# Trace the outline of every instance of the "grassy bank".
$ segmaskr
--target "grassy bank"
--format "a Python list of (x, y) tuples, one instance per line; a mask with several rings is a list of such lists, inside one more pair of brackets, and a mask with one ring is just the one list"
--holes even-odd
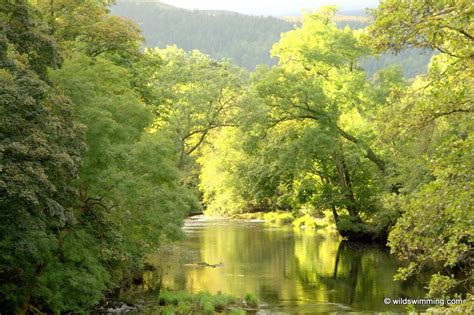
[(294, 214), (290, 212), (280, 211), (274, 211), (272, 212), (261, 212), (237, 214), (232, 215), (232, 218), (236, 219), (253, 220), (263, 220), (269, 224), (281, 226), (288, 225), (292, 225), (295, 229), (302, 230), (319, 230), (329, 228), (335, 228), (335, 224), (333, 218), (329, 213), (325, 213), (322, 218), (313, 216), (308, 214)]
[(138, 313), (143, 314), (157, 315), (186, 314), (213, 314), (217, 313), (222, 314), (244, 314), (248, 311), (254, 311), (258, 309), (258, 300), (255, 295), (248, 293), (242, 298), (237, 297), (219, 292), (214, 295), (208, 292), (191, 293), (184, 291), (169, 291), (163, 290), (158, 294), (151, 293), (144, 297), (143, 294), (138, 300), (132, 296), (123, 297), (123, 301), (128, 304), (137, 305)]

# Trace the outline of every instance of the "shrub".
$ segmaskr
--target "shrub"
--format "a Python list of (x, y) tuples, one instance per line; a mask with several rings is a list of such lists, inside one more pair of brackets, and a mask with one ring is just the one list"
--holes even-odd
[(294, 218), (292, 214), (288, 212), (268, 212), (263, 215), (263, 219), (270, 223), (281, 225), (289, 224), (293, 222)]
[[(240, 314), (240, 312), (242, 305), (236, 297), (219, 292), (215, 295), (213, 295), (208, 292), (200, 292), (196, 294), (182, 292), (162, 291), (158, 299), (160, 307), (158, 308), (159, 314), (214, 314), (214, 312), (223, 313), (231, 311), (232, 314)], [(249, 306), (255, 308), (258, 306), (258, 302), (255, 296), (247, 294), (244, 300), (244, 303)], [(232, 306), (236, 308), (231, 310)]]
[(258, 307), (258, 298), (254, 295), (250, 293), (247, 293), (245, 296), (244, 300), (245, 302), (249, 307), (256, 308)]
[(309, 230), (312, 229), (312, 230), (316, 229), (317, 225), (316, 223), (317, 223), (316, 219), (308, 215), (301, 216), (303, 217), (298, 218), (294, 221), (293, 222), (294, 227), (301, 228), (305, 227), (304, 228)]

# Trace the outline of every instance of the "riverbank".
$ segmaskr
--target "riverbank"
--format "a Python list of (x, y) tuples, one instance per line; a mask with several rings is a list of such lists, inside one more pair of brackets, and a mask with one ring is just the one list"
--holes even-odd
[(335, 222), (331, 214), (324, 212), (323, 217), (318, 217), (307, 214), (295, 214), (291, 212), (283, 211), (273, 211), (269, 212), (264, 212), (242, 213), (234, 214), (223, 217), (226, 218), (241, 220), (248, 220), (261, 221), (272, 225), (281, 226), (290, 225), (294, 227), (295, 229), (303, 231), (326, 230), (332, 230), (337, 231)]
[(254, 295), (249, 293), (240, 298), (232, 295), (219, 292), (213, 294), (206, 292), (191, 293), (186, 291), (176, 291), (162, 290), (157, 293), (152, 291), (145, 294), (141, 291), (139, 295), (132, 291), (123, 293), (118, 301), (103, 306), (97, 309), (93, 314), (123, 314), (127, 313), (132, 314), (167, 315), (209, 314), (210, 315), (215, 313), (232, 315), (253, 313), (257, 311), (259, 306), (258, 298)]
[[(401, 283), (392, 279), (399, 264), (385, 247), (345, 241), (338, 235), (331, 232), (331, 225), (314, 229), (302, 229), (290, 223), (279, 225), (263, 219), (260, 214), (254, 217), (227, 219), (212, 217), (198, 216), (187, 219), (183, 227), (186, 237), (180, 241), (163, 245), (159, 252), (149, 257), (148, 262), (155, 267), (144, 272), (144, 282), (121, 296), (123, 302), (133, 306), (139, 306), (139, 314), (211, 314), (212, 308), (214, 313), (233, 314), (254, 312), (255, 308), (249, 307), (252, 298), (247, 296), (247, 292), (258, 298), (259, 311), (270, 313), (312, 313), (315, 309), (319, 312), (361, 312), (368, 311), (404, 313), (410, 311), (414, 314), (427, 312), (427, 306), (410, 308), (406, 305), (384, 304), (384, 297), (408, 297), (418, 299), (426, 296), (422, 277), (416, 281)], [(429, 310), (433, 313), (445, 311), (445, 307)], [(459, 308), (448, 308), (452, 313)]]

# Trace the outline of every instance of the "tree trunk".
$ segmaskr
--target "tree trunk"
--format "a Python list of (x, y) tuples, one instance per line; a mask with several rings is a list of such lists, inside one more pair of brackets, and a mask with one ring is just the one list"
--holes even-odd
[(354, 195), (350, 174), (344, 159), (339, 153), (335, 153), (333, 156), (336, 167), (338, 173), (339, 183), (342, 192), (346, 198), (348, 202), (347, 209), (351, 217), (356, 218), (354, 219), (359, 220), (358, 211)]
[(354, 214), (355, 215), (353, 216), (358, 218), (358, 211), (355, 198), (354, 196), (352, 183), (349, 171), (347, 167), (347, 165), (344, 158), (342, 158), (341, 161), (343, 172), (348, 194), (347, 195), (350, 201), (350, 207), (352, 207), (352, 210)]
[[(328, 185), (331, 181), (328, 177), (323, 174), (319, 173), (315, 174), (319, 176), (321, 180), (324, 185)], [(335, 204), (331, 202), (331, 208), (334, 219), (336, 224), (337, 224), (338, 220), (338, 216)]]
[(338, 216), (335, 205), (333, 204), (331, 204), (332, 213), (336, 224), (338, 223)]
[(19, 312), (20, 315), (28, 314), (28, 312), (30, 308), (31, 295), (36, 285), (36, 283), (38, 279), (42, 274), (44, 270), (44, 266), (43, 264), (36, 266), (35, 276), (36, 276), (34, 280), (28, 285), (27, 292), (27, 296), (24, 303), (23, 304), (20, 309)]
[(365, 157), (374, 163), (381, 172), (382, 174), (387, 175), (387, 169), (385, 161), (384, 161), (378, 157), (375, 153), (370, 147), (370, 146), (364, 143), (361, 143), (358, 139), (344, 131), (338, 126), (337, 125), (337, 129), (340, 135), (347, 140), (348, 140), (356, 144), (362, 145), (366, 152), (366, 153)]

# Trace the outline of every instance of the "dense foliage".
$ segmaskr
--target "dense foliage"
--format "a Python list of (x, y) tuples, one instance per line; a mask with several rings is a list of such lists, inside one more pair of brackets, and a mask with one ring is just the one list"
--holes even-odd
[[(246, 112), (243, 116), (241, 129), (245, 136), (238, 136), (238, 147), (228, 146), (233, 151), (240, 147), (245, 158), (230, 159), (218, 151), (215, 158), (222, 160), (214, 171), (218, 173), (222, 170), (236, 170), (240, 183), (244, 178), (249, 182), (233, 190), (241, 194), (241, 200), (251, 201), (244, 194), (257, 197), (250, 208), (276, 208), (297, 210), (302, 207), (331, 209), (342, 234), (357, 239), (384, 238), (392, 217), (387, 213), (383, 222), (375, 220), (377, 226), (366, 227), (362, 222), (373, 222), (379, 200), (376, 195), (385, 187), (384, 179), (391, 172), (381, 152), (376, 152), (375, 144), (376, 133), (372, 116), (387, 93), (383, 90), (385, 82), (379, 84), (367, 81), (364, 73), (357, 63), (358, 58), (367, 53), (366, 49), (359, 44), (355, 33), (348, 28), (341, 30), (329, 21), (336, 11), (332, 7), (320, 13), (306, 16), (302, 27), (283, 35), (281, 40), (272, 48), (272, 53), (280, 58), (279, 66), (271, 69), (261, 68), (255, 73), (253, 87), (249, 94), (249, 102)], [(207, 195), (222, 199), (217, 192), (208, 191)], [(386, 77), (395, 81), (400, 80), (396, 73)], [(238, 164), (233, 167), (226, 167), (225, 161)], [(233, 208), (222, 207), (226, 212)], [(222, 185), (217, 185), (217, 189), (222, 190)]]
[[(46, 306), (61, 306), (70, 296), (62, 300), (61, 294), (71, 294), (74, 286), (69, 279), (77, 278), (81, 286), (87, 282), (99, 289), (71, 302), (70, 308), (84, 307), (88, 299), (97, 299), (101, 290), (105, 289), (108, 278), (104, 268), (97, 265), (96, 246), (88, 246), (86, 251), (77, 251), (74, 247), (83, 247), (91, 238), (79, 227), (66, 235), (62, 232), (75, 223), (74, 212), (74, 198), (76, 191), (73, 181), (77, 176), (82, 148), (80, 126), (73, 120), (72, 107), (70, 100), (48, 83), (47, 67), (58, 67), (61, 61), (53, 38), (42, 32), (43, 23), (35, 19), (35, 11), (25, 3), (7, 3), (1, 5), (0, 18), (2, 29), (0, 51), (1, 60), (0, 79), (1, 124), (0, 205), (1, 210), (0, 245), (0, 303), (2, 312), (11, 313), (16, 309), (24, 313), (28, 311), (31, 301), (35, 299), (40, 306), (47, 299)], [(63, 282), (64, 292), (57, 292), (58, 282)]]
[[(2, 0), (0, 8), (0, 235), (0, 312), (9, 314), (82, 312), (92, 309), (107, 296), (129, 286), (144, 267), (144, 258), (167, 240), (179, 239), (184, 216), (205, 207), (208, 212), (231, 216), (236, 213), (278, 211), (279, 220), (316, 222), (312, 217), (330, 213), (340, 234), (351, 240), (388, 243), (394, 253), (407, 263), (396, 276), (404, 280), (428, 266), (435, 271), (428, 286), (430, 295), (437, 297), (468, 291), (472, 283), (472, 258), (474, 238), (472, 109), (473, 7), (469, 1), (443, 2), (385, 0), (373, 13), (373, 23), (366, 29), (341, 28), (334, 21), (335, 7), (327, 7), (304, 17), (301, 25), (290, 29), (277, 19), (178, 11), (190, 22), (173, 25), (197, 28), (207, 19), (215, 18), (212, 28), (222, 28), (222, 42), (239, 44), (230, 33), (243, 23), (242, 33), (263, 34), (269, 45), (277, 41), (272, 32), (286, 31), (270, 51), (279, 64), (260, 66), (251, 74), (227, 61), (216, 61), (189, 46), (140, 50), (143, 37), (133, 21), (108, 14), (109, 0)], [(398, 67), (391, 67), (367, 75), (366, 59), (388, 51), (411, 53), (405, 49), (435, 50), (427, 72), (407, 81)], [(165, 19), (175, 19), (176, 10), (161, 6)], [(255, 47), (266, 51), (261, 38), (254, 38)], [(241, 63), (266, 62), (254, 57)]]
[[(406, 47), (426, 47), (438, 50), (439, 54), (432, 58), (427, 74), (418, 77), (392, 109), (386, 109), (384, 115), (390, 115), (391, 119), (386, 125), (384, 138), (391, 143), (390, 148), (398, 168), (395, 175), (400, 182), (404, 183), (401, 195), (396, 200), (402, 214), (390, 235), (389, 244), (394, 252), (409, 262), (408, 267), (400, 270), (399, 277), (404, 279), (428, 265), (436, 263), (443, 267), (443, 271), (433, 276), (429, 286), (431, 296), (448, 295), (461, 286), (469, 290), (473, 279), (472, 259), (474, 239), (473, 191), (473, 126), (472, 122), (473, 82), (472, 70), (474, 54), (473, 23), (474, 8), (470, 1), (458, 1), (447, 4), (436, 0), (430, 7), (422, 1), (386, 1), (373, 13), (376, 22), (369, 28), (366, 39), (377, 50), (395, 49), (400, 50)], [(462, 279), (455, 280), (461, 273)]]
[[(78, 311), (88, 309), (99, 302), (106, 292), (126, 285), (143, 264), (142, 258), (156, 247), (163, 237), (179, 238), (181, 221), (187, 213), (200, 207), (192, 193), (182, 183), (178, 165), (180, 154), (177, 138), (165, 130), (150, 129), (156, 109), (154, 104), (146, 102), (146, 83), (136, 78), (138, 69), (157, 65), (157, 60), (149, 60), (137, 51), (140, 35), (129, 21), (107, 16), (107, 2), (54, 1), (54, 6), (31, 6), (21, 1), (7, 2), (0, 15), (2, 25), (1, 76), (1, 213), (0, 312), (10, 313)], [(90, 21), (83, 21), (77, 10), (85, 10)], [(42, 15), (46, 16), (58, 14), (54, 19), (39, 19)]]
[[(429, 294), (438, 297), (469, 290), (472, 283), (473, 224), (472, 137), (472, 5), (462, 2), (451, 5), (428, 6), (422, 2), (387, 1), (374, 13), (375, 23), (365, 32), (338, 29), (331, 21), (335, 9), (328, 8), (317, 14), (305, 16), (302, 27), (281, 35), (281, 40), (273, 46), (272, 53), (279, 58), (279, 65), (271, 69), (264, 67), (256, 71), (237, 128), (217, 133), (212, 144), (200, 160), (202, 165), (201, 185), (208, 210), (220, 213), (285, 210), (301, 214), (317, 214), (326, 209), (332, 212), (340, 233), (352, 240), (387, 240), (392, 251), (408, 264), (399, 270), (398, 279), (406, 279), (424, 269), (436, 270), (429, 285)], [(431, 60), (428, 72), (411, 82), (404, 80), (396, 67), (380, 71), (367, 81), (359, 62), (371, 49), (380, 52), (390, 49), (400, 51), (406, 47), (437, 49), (438, 53)]]

